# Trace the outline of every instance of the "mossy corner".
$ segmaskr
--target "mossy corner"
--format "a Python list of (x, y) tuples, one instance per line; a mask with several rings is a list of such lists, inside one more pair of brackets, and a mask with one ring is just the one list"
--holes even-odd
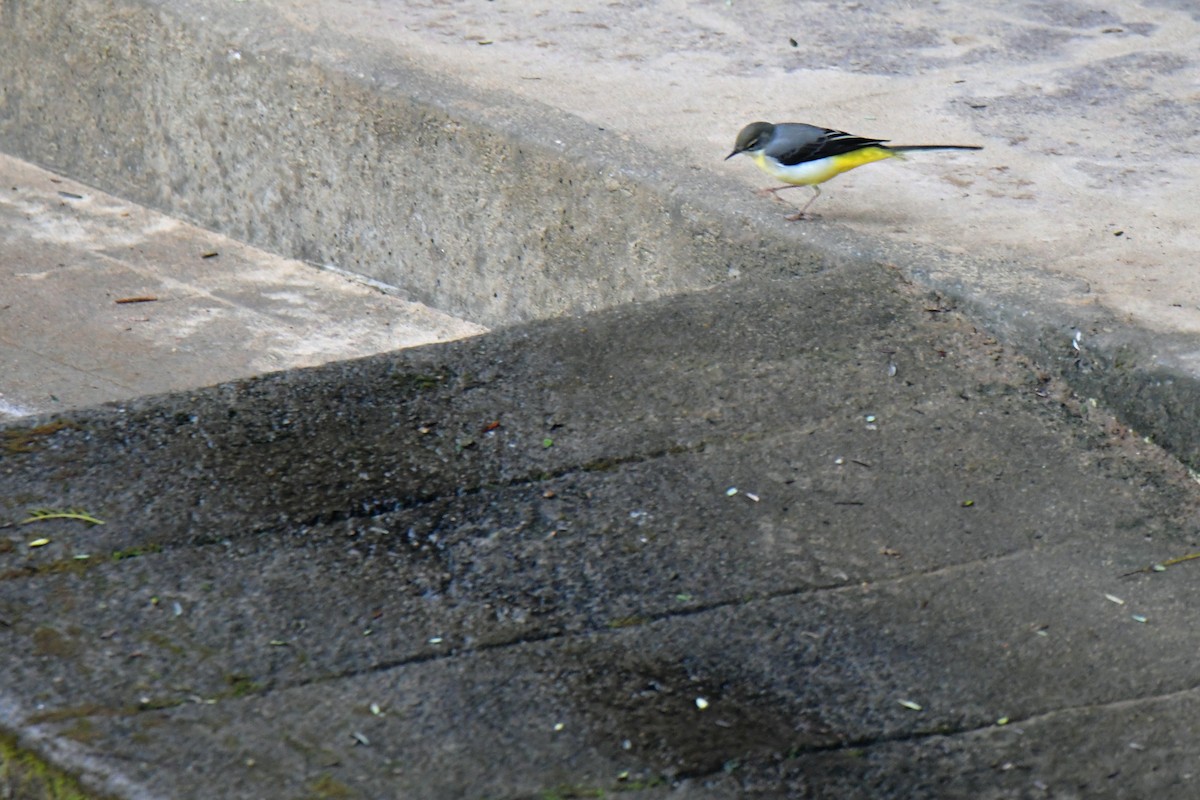
[(87, 792), (75, 777), (50, 765), (33, 753), (20, 747), (15, 736), (5, 732), (0, 732), (0, 796), (16, 798), (23, 800), (112, 800), (110, 796)]

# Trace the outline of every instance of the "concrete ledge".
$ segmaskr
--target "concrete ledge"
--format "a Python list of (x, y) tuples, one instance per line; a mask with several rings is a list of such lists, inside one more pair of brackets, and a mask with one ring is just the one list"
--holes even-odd
[(396, 287), (414, 300), (489, 325), (590, 310), (718, 284), (748, 271), (773, 275), (799, 274), (861, 260), (895, 264), (907, 276), (937, 290), (1009, 341), (1067, 375), (1081, 391), (1117, 407), (1132, 424), (1192, 464), (1200, 463), (1200, 388), (1193, 337), (1143, 331), (1090, 302), (1086, 285), (1023, 265), (869, 240), (833, 226), (789, 226), (756, 207), (735, 213), (713, 198), (738, 196), (744, 189), (714, 175), (675, 170), (670, 158), (550, 108), (505, 96), (483, 95), (399, 62), (399, 54), (331, 33), (299, 30), (257, 4), (211, 5), (180, 1), (6, 3), (0, 38), (0, 135), (8, 151), (108, 190), (288, 256), (349, 270)]
[[(729, 276), (731, 223), (693, 189), (675, 193), (652, 155), (567, 115), (502, 96), (483, 96), (405, 65), (393, 54), (327, 33), (296, 31), (257, 4), (230, 4), (216, 13), (208, 3), (135, 1), (5, 5), (0, 135), (10, 153), (283, 255), (355, 272), (397, 287), (413, 299), (487, 326), (609, 306), (717, 283)], [(768, 246), (763, 261), (811, 269), (824, 262), (824, 254)]]
[(0, 365), (0, 419), (63, 412), (104, 402), (196, 388), (272, 371), (309, 366), (481, 333), (483, 328), (363, 285), (361, 281), (319, 270), (196, 227), (0, 154)]

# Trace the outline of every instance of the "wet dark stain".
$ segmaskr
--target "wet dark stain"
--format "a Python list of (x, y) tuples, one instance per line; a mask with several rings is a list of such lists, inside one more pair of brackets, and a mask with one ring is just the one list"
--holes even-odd
[(612, 660), (569, 676), (582, 710), (613, 745), (615, 752), (633, 755), (659, 771), (677, 777), (706, 775), (734, 768), (746, 762), (781, 762), (804, 750), (829, 746), (838, 740), (811, 709), (797, 709), (769, 691), (758, 691), (742, 677), (696, 674), (682, 662), (640, 660), (636, 653), (607, 654)]

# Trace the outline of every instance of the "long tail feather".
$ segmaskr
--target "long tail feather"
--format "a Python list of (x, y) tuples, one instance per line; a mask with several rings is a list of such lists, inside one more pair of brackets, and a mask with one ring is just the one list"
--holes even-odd
[(983, 146), (965, 145), (900, 145), (896, 146), (890, 145), (886, 145), (887, 149), (898, 152), (932, 150), (947, 150), (951, 149), (962, 150), (982, 150)]

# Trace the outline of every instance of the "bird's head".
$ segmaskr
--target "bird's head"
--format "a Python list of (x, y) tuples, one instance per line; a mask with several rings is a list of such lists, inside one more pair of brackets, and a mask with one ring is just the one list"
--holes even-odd
[(725, 161), (742, 152), (751, 152), (761, 149), (770, 139), (776, 127), (771, 123), (758, 121), (749, 124), (742, 129), (737, 137), (734, 150), (727, 156)]

